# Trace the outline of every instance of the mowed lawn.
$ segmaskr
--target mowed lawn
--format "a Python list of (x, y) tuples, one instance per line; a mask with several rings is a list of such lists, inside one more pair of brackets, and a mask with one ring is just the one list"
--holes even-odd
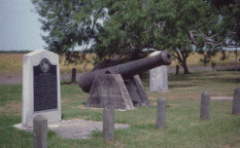
[[(240, 87), (240, 72), (230, 72), (218, 71), (216, 72), (195, 72), (189, 75), (179, 75), (169, 74), (169, 92), (162, 93), (156, 92), (149, 92), (149, 81), (147, 73), (142, 76), (142, 81), (152, 105), (152, 107), (144, 107), (126, 111), (115, 111), (115, 122), (118, 123), (130, 124), (129, 129), (115, 130), (115, 138), (113, 142), (109, 143), (104, 142), (101, 131), (93, 131), (91, 139), (82, 139), (76, 140), (59, 138), (53, 131), (48, 131), (48, 147), (60, 148), (97, 147), (135, 148), (156, 147), (178, 147), (201, 148), (206, 147), (223, 148), (240, 147), (240, 116), (232, 115), (232, 101), (226, 100), (211, 100), (210, 113), (210, 121), (200, 121), (200, 107), (201, 93), (207, 91), (213, 97), (217, 97), (221, 96), (232, 97), (234, 92), (234, 88)], [(13, 125), (21, 122), (21, 84), (0, 85), (0, 147), (6, 148), (13, 147), (23, 147), (25, 148), (33, 146), (33, 134), (28, 132), (24, 132), (13, 128)], [(84, 107), (88, 94), (83, 92), (78, 85), (69, 85), (63, 81), (61, 85), (62, 113), (63, 120), (74, 119), (81, 119), (97, 121), (102, 121), (103, 109), (84, 109)], [(156, 130), (157, 100), (160, 96), (167, 98), (166, 127), (164, 130)]]

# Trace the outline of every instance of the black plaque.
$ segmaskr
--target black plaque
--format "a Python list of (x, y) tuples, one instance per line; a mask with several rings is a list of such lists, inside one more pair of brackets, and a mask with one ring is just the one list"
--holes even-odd
[(49, 61), (49, 60), (45, 58), (43, 59), (42, 59), (39, 65), (33, 67), (34, 75), (34, 111), (40, 111), (52, 109), (57, 109), (57, 78), (56, 65), (52, 65)]

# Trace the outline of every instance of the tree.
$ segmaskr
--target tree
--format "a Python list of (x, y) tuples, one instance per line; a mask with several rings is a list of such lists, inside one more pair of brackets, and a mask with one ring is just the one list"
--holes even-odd
[(32, 3), (35, 5), (36, 11), (40, 16), (41, 18), (39, 19), (42, 24), (42, 30), (49, 33), (47, 36), (42, 36), (43, 40), (47, 43), (48, 47), (45, 48), (47, 49), (60, 54), (65, 53), (66, 55), (66, 64), (77, 64), (85, 62), (87, 63), (90, 62), (85, 59), (85, 54), (80, 54), (77, 52), (73, 52), (73, 50), (76, 46), (80, 46), (83, 44), (88, 44), (92, 40), (96, 40), (97, 38), (99, 28), (102, 28), (101, 22), (98, 22), (98, 19), (104, 18), (106, 12), (105, 8), (105, 4), (107, 5), (112, 4), (107, 1), (102, 4), (96, 1), (80, 0), (82, 1), (76, 0), (32, 0)]
[(74, 47), (82, 45), (84, 43), (89, 43), (93, 39), (95, 39), (98, 33), (98, 29), (101, 28), (101, 24), (97, 20), (104, 17), (106, 13), (106, 10), (102, 9), (106, 7), (105, 5), (109, 4), (107, 0), (103, 5), (102, 3), (97, 1), (79, 0), (32, 0), (32, 2), (35, 6), (37, 12), (40, 16), (40, 20), (42, 24), (42, 30), (49, 33), (47, 36), (42, 36), (43, 39), (48, 45), (47, 49), (59, 53), (66, 53), (67, 51), (71, 51)]
[[(184, 1), (176, 1), (174, 5), (174, 10), (172, 16), (167, 20), (166, 27), (164, 31), (161, 35), (160, 45), (167, 44), (169, 48), (172, 48), (175, 52), (175, 56), (178, 60), (179, 64), (184, 68), (184, 74), (190, 73), (187, 66), (187, 58), (192, 51), (193, 51), (190, 45), (196, 45), (196, 49), (200, 49), (206, 46), (218, 46), (219, 44), (218, 42), (223, 39), (216, 34), (219, 28), (217, 24), (218, 19), (218, 15), (216, 15), (215, 9), (211, 8), (207, 2), (203, 1)], [(209, 49), (211, 48), (206, 48)]]
[(240, 14), (240, 0), (227, 0), (229, 1), (221, 0), (211, 0), (211, 4), (216, 8), (217, 8), (219, 14), (223, 17), (223, 21), (221, 21), (221, 27), (223, 27), (226, 34), (227, 33), (231, 38), (231, 34), (232, 36), (233, 34), (235, 39), (238, 43), (240, 39), (240, 22), (239, 18)]
[(194, 44), (200, 46), (204, 46), (204, 44), (210, 44), (215, 45), (214, 40), (216, 31), (218, 17), (208, 3), (203, 1), (193, 0), (192, 1), (184, 0), (180, 1), (172, 0), (155, 1), (149, 0), (142, 0), (124, 1), (116, 1), (109, 9), (109, 14), (111, 18), (106, 22), (102, 33), (99, 38), (101, 42), (96, 49), (101, 58), (105, 56), (110, 56), (116, 53), (129, 56), (133, 59), (139, 58), (138, 55), (143, 48), (153, 48), (157, 50), (169, 50), (173, 52), (179, 63), (184, 69), (185, 74), (189, 73), (187, 65), (187, 58), (193, 50), (189, 45)]
[(154, 41), (154, 37), (153, 32), (155, 28), (153, 18), (148, 10), (152, 8), (147, 5), (149, 1), (145, 1), (133, 0), (131, 1), (123, 0), (114, 2), (112, 6), (109, 9), (109, 14), (110, 18), (105, 23), (103, 29), (99, 34), (99, 40), (102, 41), (97, 44), (96, 52), (99, 57), (102, 58), (108, 57), (115, 54), (125, 55), (130, 60), (135, 60), (140, 58), (140, 53), (143, 48), (153, 47)]
[[(35, 4), (37, 12), (40, 14), (43, 25), (42, 29), (50, 32), (44, 39), (49, 45), (48, 49), (58, 52), (65, 52), (84, 42), (88, 43), (89, 41), (94, 40), (95, 44), (94, 47), (97, 55), (96, 62), (110, 57), (116, 54), (127, 57), (130, 60), (134, 60), (141, 57), (141, 52), (143, 48), (153, 48), (157, 50), (168, 50), (174, 53), (174, 56), (178, 59), (179, 63), (184, 69), (184, 73), (189, 73), (187, 65), (187, 58), (193, 49), (189, 47), (191, 43), (200, 46), (211, 43), (216, 36), (218, 17), (210, 5), (204, 1), (194, 0), (191, 1), (187, 0), (176, 1), (178, 0), (161, 0), (163, 1), (151, 0), (93, 0), (90, 1), (86, 0), (81, 1), (75, 0), (32, 0), (33, 4)], [(97, 20), (100, 18), (106, 18), (106, 10), (108, 10), (109, 17), (105, 21), (103, 27)]]
[[(213, 6), (217, 8), (218, 12), (223, 18), (221, 22), (221, 27), (224, 28), (223, 31), (224, 35), (231, 41), (228, 42), (235, 42), (235, 48), (236, 46), (235, 55), (235, 70), (237, 70), (237, 43), (240, 43), (240, 18), (239, 20), (240, 12), (240, 0), (230, 0), (226, 1), (222, 0), (212, 0), (211, 3)], [(226, 46), (228, 46), (227, 44)]]

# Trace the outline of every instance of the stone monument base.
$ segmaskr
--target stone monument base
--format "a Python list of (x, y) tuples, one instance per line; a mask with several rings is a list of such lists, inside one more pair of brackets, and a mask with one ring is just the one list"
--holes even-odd
[(139, 76), (137, 75), (135, 76), (131, 79), (123, 81), (121, 74), (100, 74), (95, 76), (86, 104), (86, 107), (103, 108), (107, 105), (111, 105), (116, 109), (122, 109), (129, 110), (134, 109), (134, 105), (135, 107), (146, 106), (151, 106), (150, 102), (148, 99), (146, 92), (145, 92), (143, 87)]
[(107, 105), (111, 105), (115, 108), (113, 109), (130, 109), (128, 110), (134, 109), (134, 107), (129, 94), (126, 88), (121, 75), (119, 74), (101, 74), (95, 76), (90, 92), (90, 93), (87, 99), (86, 106), (87, 107), (103, 108)]

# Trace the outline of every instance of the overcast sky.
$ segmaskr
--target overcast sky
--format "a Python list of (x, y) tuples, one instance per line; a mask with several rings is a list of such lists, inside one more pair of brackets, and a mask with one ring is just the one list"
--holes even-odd
[(46, 46), (40, 35), (44, 33), (41, 30), (41, 24), (38, 20), (39, 16), (34, 11), (34, 6), (31, 2), (31, 0), (0, 0), (0, 50), (30, 50), (43, 49), (45, 45)]
[[(45, 34), (44, 33), (40, 28), (41, 28), (41, 24), (38, 20), (39, 16), (38, 15), (34, 10), (34, 6), (31, 2), (31, 0), (0, 0), (0, 50), (31, 50), (42, 49), (46, 46), (45, 42), (41, 39), (41, 34)], [(83, 46), (78, 49), (74, 50), (78, 50), (82, 48)]]

